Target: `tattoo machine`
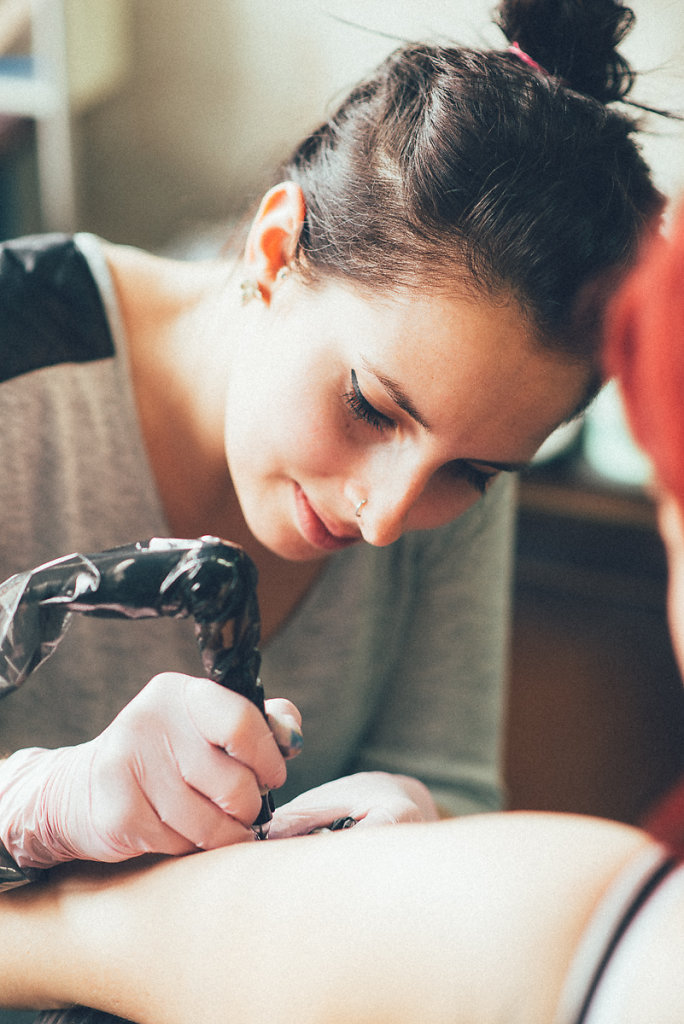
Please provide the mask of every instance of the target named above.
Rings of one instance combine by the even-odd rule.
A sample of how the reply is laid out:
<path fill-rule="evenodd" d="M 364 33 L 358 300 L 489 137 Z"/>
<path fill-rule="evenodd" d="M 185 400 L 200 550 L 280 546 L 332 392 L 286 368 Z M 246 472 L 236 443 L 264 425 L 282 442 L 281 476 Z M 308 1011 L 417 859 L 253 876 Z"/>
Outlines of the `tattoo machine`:
<path fill-rule="evenodd" d="M 251 700 L 265 716 L 263 688 L 260 681 L 260 618 L 256 591 L 258 571 L 244 549 L 211 536 L 192 540 L 155 538 L 88 555 L 74 553 L 13 576 L 0 585 L 0 698 L 16 689 L 57 648 L 75 612 L 96 617 L 134 619 L 163 617 L 194 618 L 195 635 L 205 673 L 216 682 Z M 262 810 L 252 826 L 258 839 L 266 838 L 274 806 L 270 792 L 262 797 Z"/>

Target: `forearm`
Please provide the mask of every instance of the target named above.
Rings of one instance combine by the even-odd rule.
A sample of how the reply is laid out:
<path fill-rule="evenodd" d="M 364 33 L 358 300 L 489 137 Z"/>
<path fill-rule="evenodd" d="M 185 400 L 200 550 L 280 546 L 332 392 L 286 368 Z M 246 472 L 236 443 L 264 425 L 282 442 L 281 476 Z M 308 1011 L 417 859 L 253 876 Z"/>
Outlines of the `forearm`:
<path fill-rule="evenodd" d="M 279 1024 L 314 1024 L 343 1017 L 361 1022 L 486 1022 L 550 1020 L 571 954 L 601 892 L 627 859 L 645 842 L 641 834 L 624 826 L 553 816 L 493 815 L 427 826 L 415 825 L 243 846 L 159 863 L 150 867 L 65 869 L 45 892 L 22 890 L 6 895 L 0 903 L 0 941 L 5 954 L 0 965 L 0 992 L 7 1005 L 47 1006 L 80 1001 L 149 1024 L 184 1024 L 196 1018 L 237 1023 L 267 1018 Z"/>
<path fill-rule="evenodd" d="M 58 952 L 62 942 L 64 930 L 58 910 L 55 887 L 42 882 L 6 891 L 0 897 L 0 942 L 3 947 L 3 954 L 0 958 L 0 1006 L 21 1009 L 37 1009 L 52 1006 L 70 1005 L 72 1001 L 68 995 L 62 1000 L 58 993 L 68 993 L 75 982 L 72 976 L 72 966 L 77 973 L 79 965 L 70 963 L 66 956 L 61 960 Z"/>

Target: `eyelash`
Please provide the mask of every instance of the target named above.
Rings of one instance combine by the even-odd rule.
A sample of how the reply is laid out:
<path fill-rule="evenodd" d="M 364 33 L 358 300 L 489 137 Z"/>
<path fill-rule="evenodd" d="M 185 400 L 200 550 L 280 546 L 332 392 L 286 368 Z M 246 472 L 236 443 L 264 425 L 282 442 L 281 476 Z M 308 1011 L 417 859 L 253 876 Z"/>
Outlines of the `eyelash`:
<path fill-rule="evenodd" d="M 351 369 L 351 390 L 344 393 L 343 397 L 354 418 L 366 422 L 375 429 L 380 431 L 394 427 L 394 421 L 380 412 L 371 405 L 360 390 L 355 369 Z"/>
<path fill-rule="evenodd" d="M 395 426 L 394 421 L 380 412 L 371 405 L 360 390 L 356 373 L 352 368 L 351 373 L 351 390 L 344 393 L 343 397 L 354 418 L 366 422 L 375 429 L 381 431 Z M 453 476 L 463 480 L 480 494 L 484 495 L 489 485 L 498 474 L 485 472 L 464 461 L 456 461 L 451 464 L 450 469 Z"/>

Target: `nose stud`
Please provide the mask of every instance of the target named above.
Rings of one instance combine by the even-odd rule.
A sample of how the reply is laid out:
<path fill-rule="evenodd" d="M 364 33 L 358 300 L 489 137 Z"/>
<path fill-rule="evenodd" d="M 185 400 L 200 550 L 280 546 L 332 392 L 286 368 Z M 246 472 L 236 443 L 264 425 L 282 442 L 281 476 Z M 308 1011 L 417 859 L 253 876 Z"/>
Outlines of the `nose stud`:
<path fill-rule="evenodd" d="M 363 499 L 356 505 L 355 510 L 355 516 L 359 519 L 361 516 L 361 511 L 363 507 L 368 503 L 368 499 Z"/>

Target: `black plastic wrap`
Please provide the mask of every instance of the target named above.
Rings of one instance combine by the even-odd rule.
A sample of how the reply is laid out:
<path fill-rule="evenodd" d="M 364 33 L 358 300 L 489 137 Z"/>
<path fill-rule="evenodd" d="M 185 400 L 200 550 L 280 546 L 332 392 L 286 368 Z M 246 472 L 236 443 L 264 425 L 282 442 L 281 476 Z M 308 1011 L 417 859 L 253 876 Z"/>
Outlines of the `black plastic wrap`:
<path fill-rule="evenodd" d="M 211 536 L 192 540 L 155 538 L 92 554 L 74 553 L 15 575 L 0 584 L 0 698 L 19 688 L 33 671 L 49 657 L 63 639 L 74 612 L 97 617 L 133 619 L 165 617 L 194 619 L 195 635 L 206 676 L 248 698 L 265 714 L 263 689 L 260 682 L 260 621 L 257 594 L 257 571 L 250 557 L 240 547 Z M 261 813 L 254 825 L 258 836 L 263 837 L 273 812 L 270 794 L 264 797 Z"/>
<path fill-rule="evenodd" d="M 260 624 L 256 587 L 257 571 L 248 555 L 239 547 L 212 537 L 203 537 L 197 540 L 155 538 L 93 554 L 71 554 L 14 576 L 0 584 L 0 697 L 20 686 L 35 669 L 46 660 L 62 640 L 74 612 L 100 617 L 135 619 L 161 617 L 194 618 L 196 636 L 205 671 L 212 678 L 263 706 L 258 677 Z M 232 621 L 232 643 L 225 645 L 224 628 Z"/>

